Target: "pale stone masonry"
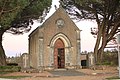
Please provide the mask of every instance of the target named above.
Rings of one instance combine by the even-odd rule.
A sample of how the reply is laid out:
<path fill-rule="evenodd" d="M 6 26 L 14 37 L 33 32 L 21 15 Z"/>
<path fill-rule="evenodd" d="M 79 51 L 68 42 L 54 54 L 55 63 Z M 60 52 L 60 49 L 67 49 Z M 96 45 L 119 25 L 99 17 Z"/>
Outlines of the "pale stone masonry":
<path fill-rule="evenodd" d="M 37 69 L 41 68 L 41 67 L 45 69 L 50 68 L 73 68 L 80 67 L 81 65 L 80 54 L 81 50 L 81 46 L 80 31 L 78 27 L 75 24 L 70 18 L 67 14 L 65 10 L 61 7 L 59 8 L 58 8 L 54 14 L 50 17 L 40 26 L 32 32 L 29 36 L 29 48 L 30 62 L 30 66 Z"/>
<path fill-rule="evenodd" d="M 27 53 L 23 53 L 21 57 L 22 59 L 21 63 L 22 62 L 21 68 L 30 68 L 29 61 L 29 54 Z"/>

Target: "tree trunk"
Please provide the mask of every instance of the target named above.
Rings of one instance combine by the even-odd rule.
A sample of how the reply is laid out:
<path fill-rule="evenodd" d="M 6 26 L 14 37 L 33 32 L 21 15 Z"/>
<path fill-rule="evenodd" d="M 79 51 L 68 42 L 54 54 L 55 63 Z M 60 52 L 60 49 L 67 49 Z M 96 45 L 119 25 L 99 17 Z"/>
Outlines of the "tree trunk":
<path fill-rule="evenodd" d="M 95 60 L 95 64 L 97 64 L 99 57 L 98 56 L 98 52 L 100 44 L 101 39 L 102 35 L 101 37 L 102 32 L 102 28 L 101 27 L 99 31 L 98 31 L 96 43 L 94 49 L 94 54 Z"/>
<path fill-rule="evenodd" d="M 2 66 L 6 65 L 6 57 L 2 44 L 2 37 L 4 33 L 1 29 L 0 32 L 0 66 Z"/>
<path fill-rule="evenodd" d="M 97 62 L 95 63 L 100 64 L 102 63 L 103 54 L 104 50 L 104 49 L 105 48 L 101 48 L 99 49 L 97 55 L 98 53 L 97 58 Z"/>
<path fill-rule="evenodd" d="M 107 40 L 105 35 L 102 39 L 102 44 L 100 48 L 98 50 L 97 55 L 97 59 L 96 63 L 99 64 L 103 63 L 102 62 L 103 57 L 104 49 L 107 44 Z"/>
<path fill-rule="evenodd" d="M 98 55 L 98 52 L 100 41 L 101 38 L 100 35 L 98 35 L 94 49 L 94 55 L 95 59 L 95 63 L 96 65 L 99 58 Z"/>

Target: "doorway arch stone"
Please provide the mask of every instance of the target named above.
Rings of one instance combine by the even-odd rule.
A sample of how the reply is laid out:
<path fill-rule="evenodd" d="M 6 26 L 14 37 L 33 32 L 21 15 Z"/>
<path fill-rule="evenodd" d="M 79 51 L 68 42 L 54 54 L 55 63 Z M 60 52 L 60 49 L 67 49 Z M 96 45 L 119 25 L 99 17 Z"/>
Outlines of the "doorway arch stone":
<path fill-rule="evenodd" d="M 64 51 L 65 59 L 65 63 L 64 67 L 66 67 L 66 64 L 70 64 L 71 63 L 72 64 L 71 60 L 72 46 L 71 42 L 67 36 L 62 33 L 58 33 L 60 34 L 55 35 L 50 42 L 49 46 L 50 52 L 50 56 L 51 54 L 50 58 L 50 62 L 49 62 L 51 67 L 52 66 L 55 68 L 59 68 L 55 66 L 54 63 L 55 63 L 54 58 L 55 42 L 56 42 L 56 41 L 60 39 L 60 41 L 61 39 L 64 44 Z"/>

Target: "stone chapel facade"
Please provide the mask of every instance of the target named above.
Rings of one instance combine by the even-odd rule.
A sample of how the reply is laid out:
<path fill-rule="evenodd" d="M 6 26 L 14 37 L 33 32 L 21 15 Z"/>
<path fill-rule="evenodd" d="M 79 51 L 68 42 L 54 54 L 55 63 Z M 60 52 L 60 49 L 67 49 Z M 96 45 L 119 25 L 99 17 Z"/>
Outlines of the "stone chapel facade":
<path fill-rule="evenodd" d="M 40 67 L 47 68 L 52 68 L 56 69 L 63 68 L 72 68 L 79 67 L 81 66 L 80 55 L 81 48 L 80 43 L 81 45 L 80 35 L 80 31 L 78 27 L 75 24 L 70 18 L 66 12 L 61 6 L 60 8 L 58 8 L 54 14 L 50 17 L 40 26 L 32 32 L 29 36 L 29 48 L 30 62 L 30 66 L 34 68 L 39 69 Z"/>

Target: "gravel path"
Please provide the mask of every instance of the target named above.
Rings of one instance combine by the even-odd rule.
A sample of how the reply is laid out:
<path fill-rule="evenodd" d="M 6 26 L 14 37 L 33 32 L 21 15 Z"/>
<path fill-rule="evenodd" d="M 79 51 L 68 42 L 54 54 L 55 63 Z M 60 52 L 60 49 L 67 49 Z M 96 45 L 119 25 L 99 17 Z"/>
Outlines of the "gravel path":
<path fill-rule="evenodd" d="M 96 70 L 86 69 L 82 69 L 75 71 L 73 71 L 69 70 L 65 72 L 66 71 L 53 71 L 47 72 L 49 71 L 45 71 L 42 73 L 27 73 L 17 72 L 4 75 L 5 76 L 31 76 L 29 77 L 18 79 L 15 80 L 106 80 L 106 78 L 114 76 L 118 76 L 118 71 L 116 67 L 114 68 L 109 68 L 111 67 L 107 68 L 104 70 Z M 4 79 L 0 79 L 1 80 L 6 80 Z"/>
<path fill-rule="evenodd" d="M 79 71 L 73 70 L 59 70 L 55 71 L 48 71 L 54 76 L 84 76 L 86 74 L 84 73 Z"/>

